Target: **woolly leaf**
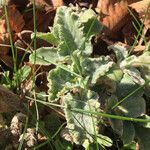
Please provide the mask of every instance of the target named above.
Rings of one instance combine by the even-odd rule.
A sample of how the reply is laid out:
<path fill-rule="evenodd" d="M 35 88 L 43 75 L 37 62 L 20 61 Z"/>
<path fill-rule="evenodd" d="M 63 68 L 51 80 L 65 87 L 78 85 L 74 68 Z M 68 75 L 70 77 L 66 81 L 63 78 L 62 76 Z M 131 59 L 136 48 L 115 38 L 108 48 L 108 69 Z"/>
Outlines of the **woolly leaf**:
<path fill-rule="evenodd" d="M 82 60 L 81 53 L 79 50 L 75 50 L 77 51 L 74 51 L 71 58 L 72 60 L 72 70 L 78 74 L 82 75 L 82 69 L 81 64 Z"/>
<path fill-rule="evenodd" d="M 92 46 L 90 40 L 90 35 L 96 34 L 95 29 L 96 26 L 99 31 L 101 27 L 96 18 L 96 13 L 95 15 L 93 11 L 92 13 L 92 17 L 91 19 L 90 16 L 86 15 L 84 15 L 90 11 L 86 9 L 82 16 L 86 17 L 84 19 L 83 21 L 83 17 L 80 17 L 80 12 L 79 14 L 76 10 L 75 12 L 72 7 L 68 7 L 64 6 L 59 8 L 58 7 L 54 21 L 54 26 L 52 31 L 54 34 L 54 36 L 58 38 L 60 42 L 58 49 L 59 49 L 59 54 L 62 56 L 66 56 L 72 54 L 73 52 L 74 51 L 78 49 L 82 51 L 84 55 L 90 55 L 92 52 Z M 94 26 L 93 23 L 93 18 L 95 21 Z M 84 31 L 85 27 L 87 29 Z M 91 23 L 90 18 L 92 21 Z M 83 23 L 84 21 L 84 25 Z"/>
<path fill-rule="evenodd" d="M 52 32 L 42 33 L 38 32 L 37 34 L 36 32 L 36 38 L 38 38 L 46 41 L 51 44 L 55 46 L 58 46 L 59 42 L 57 38 L 56 38 Z M 35 33 L 31 34 L 31 38 L 32 40 L 35 36 Z"/>
<path fill-rule="evenodd" d="M 120 64 L 119 64 L 121 69 L 127 69 L 133 67 L 134 67 L 138 64 L 135 63 L 138 61 L 138 57 L 134 56 L 136 55 L 131 55 L 130 57 L 126 57 L 125 59 L 120 62 Z"/>
<path fill-rule="evenodd" d="M 142 97 L 143 93 L 143 89 L 141 87 L 141 89 L 139 88 L 140 86 L 134 82 L 133 81 L 131 77 L 127 74 L 125 73 L 120 83 L 117 87 L 117 95 L 119 99 L 120 100 L 124 99 L 122 103 L 118 106 L 118 111 L 122 114 L 126 116 L 133 117 L 138 117 L 145 113 L 145 108 L 146 106 L 145 101 Z"/>
<path fill-rule="evenodd" d="M 123 76 L 123 72 L 117 65 L 113 65 L 111 69 L 110 67 L 110 69 L 107 73 L 106 76 L 110 79 L 118 83 L 120 82 Z"/>
<path fill-rule="evenodd" d="M 119 83 L 122 78 L 123 74 L 122 70 L 117 67 L 118 66 L 114 64 L 110 69 L 104 76 L 100 77 L 100 78 L 94 87 L 91 88 L 95 91 L 98 92 L 98 93 L 100 97 L 101 104 L 105 103 L 109 97 L 110 98 L 111 98 L 110 95 L 115 94 L 116 90 L 117 84 L 119 84 Z M 108 104 L 103 104 L 107 107 Z M 104 110 L 104 107 L 103 108 Z"/>
<path fill-rule="evenodd" d="M 120 100 L 123 98 L 124 98 L 133 92 L 140 87 L 139 85 L 134 82 L 131 76 L 130 76 L 126 73 L 124 73 L 122 80 L 120 82 L 117 87 L 117 95 Z M 140 89 L 138 91 L 131 95 L 133 96 L 131 97 L 138 96 L 136 97 L 141 96 L 143 95 L 143 91 L 144 90 Z"/>
<path fill-rule="evenodd" d="M 120 113 L 126 116 L 131 117 L 138 117 L 146 113 L 146 104 L 144 98 L 136 96 L 137 97 L 130 97 L 124 100 L 121 105 L 118 106 L 118 109 Z"/>
<path fill-rule="evenodd" d="M 117 97 L 115 95 L 111 95 L 107 100 L 106 107 L 106 112 L 109 112 L 107 113 L 111 112 L 112 107 L 118 102 L 118 101 Z"/>
<path fill-rule="evenodd" d="M 107 48 L 110 49 L 111 49 L 115 52 L 117 60 L 117 63 L 119 63 L 127 57 L 128 53 L 127 49 L 123 46 L 119 45 L 115 44 L 117 45 L 112 45 Z"/>
<path fill-rule="evenodd" d="M 144 78 L 147 83 L 148 81 L 148 84 L 146 84 L 145 94 L 149 97 L 150 97 L 150 93 L 149 95 L 150 91 L 150 60 L 149 62 L 150 58 L 150 52 L 148 51 L 147 51 L 144 53 L 140 56 L 139 56 L 137 65 L 138 64 L 139 65 L 141 73 L 142 73 L 142 77 Z"/>
<path fill-rule="evenodd" d="M 48 89 L 49 95 L 49 99 L 50 101 L 57 100 L 62 89 L 68 86 L 67 83 L 72 82 L 73 84 L 74 77 L 75 76 L 71 75 L 71 73 L 62 69 L 58 67 L 54 69 L 49 72 L 48 76 L 48 80 L 49 84 L 48 82 L 49 91 Z"/>
<path fill-rule="evenodd" d="M 91 85 L 92 84 L 95 84 L 98 80 L 99 78 L 103 76 L 109 71 L 113 64 L 113 63 L 109 57 L 104 57 L 102 56 L 98 58 L 88 58 L 83 61 L 82 65 L 84 72 L 85 75 L 90 77 L 91 82 L 90 80 Z"/>
<path fill-rule="evenodd" d="M 113 143 L 111 139 L 109 137 L 99 134 L 97 137 L 97 141 L 100 145 L 108 147 L 111 147 Z"/>
<path fill-rule="evenodd" d="M 126 69 L 123 70 L 123 72 L 128 74 L 131 78 L 133 82 L 138 84 L 139 85 L 144 85 L 145 84 L 145 80 L 141 77 L 141 74 L 138 69 L 137 69 L 133 67 Z"/>
<path fill-rule="evenodd" d="M 97 19 L 97 17 L 95 13 L 92 9 L 89 9 L 87 10 L 82 13 L 81 14 L 81 15 L 79 19 L 81 20 L 79 20 L 83 27 L 83 31 L 87 39 L 88 39 L 94 35 L 95 35 L 99 34 L 102 30 L 103 27 Z"/>
<path fill-rule="evenodd" d="M 108 119 L 110 124 L 112 128 L 117 134 L 122 135 L 123 133 L 123 121 L 122 120 L 110 119 L 111 118 Z M 112 108 L 118 101 L 117 97 L 115 95 L 111 95 L 107 100 L 106 107 L 106 112 L 110 114 L 116 115 L 116 113 L 113 109 L 112 111 Z"/>
<path fill-rule="evenodd" d="M 133 124 L 130 122 L 124 121 L 123 124 L 123 133 L 122 138 L 124 145 L 130 144 L 134 139 L 135 135 L 135 130 Z"/>
<path fill-rule="evenodd" d="M 98 118 L 96 118 L 96 116 L 79 112 L 72 111 L 71 109 L 77 108 L 86 111 L 90 110 L 94 112 L 100 111 L 99 110 L 100 105 L 98 101 L 98 97 L 96 93 L 88 90 L 87 92 L 83 91 L 85 92 L 82 91 L 81 96 L 79 91 L 79 94 L 78 92 L 73 95 L 74 94 L 68 93 L 68 94 L 64 96 L 65 110 L 64 109 L 67 122 L 67 126 L 74 142 L 77 144 L 83 144 L 85 140 L 87 140 L 88 139 L 90 143 L 94 142 L 93 139 L 94 141 L 93 137 L 98 134 Z"/>
<path fill-rule="evenodd" d="M 145 128 L 136 124 L 134 125 L 135 129 L 136 135 L 137 136 L 140 147 L 141 150 L 149 150 L 150 146 L 150 141 L 149 143 L 150 139 L 150 129 L 149 128 Z"/>
<path fill-rule="evenodd" d="M 137 124 L 143 126 L 145 128 L 150 128 L 150 122 L 139 122 L 135 124 Z M 139 118 L 147 120 L 150 120 L 150 116 L 149 116 L 146 114 L 143 115 L 139 117 Z"/>
<path fill-rule="evenodd" d="M 123 132 L 123 121 L 121 120 L 113 119 L 109 119 L 110 124 L 113 130 L 118 134 L 122 136 Z M 111 113 L 111 114 L 116 115 L 115 113 Z"/>
<path fill-rule="evenodd" d="M 33 52 L 30 56 L 30 62 L 34 64 L 35 61 L 35 64 L 42 65 L 49 65 L 54 64 L 59 61 L 61 61 L 61 59 L 58 55 L 56 49 L 51 47 L 42 47 Z"/>
<path fill-rule="evenodd" d="M 137 146 L 136 147 L 136 142 L 133 141 L 131 144 L 125 145 L 124 144 L 123 148 L 120 149 L 122 150 L 135 150 Z"/>

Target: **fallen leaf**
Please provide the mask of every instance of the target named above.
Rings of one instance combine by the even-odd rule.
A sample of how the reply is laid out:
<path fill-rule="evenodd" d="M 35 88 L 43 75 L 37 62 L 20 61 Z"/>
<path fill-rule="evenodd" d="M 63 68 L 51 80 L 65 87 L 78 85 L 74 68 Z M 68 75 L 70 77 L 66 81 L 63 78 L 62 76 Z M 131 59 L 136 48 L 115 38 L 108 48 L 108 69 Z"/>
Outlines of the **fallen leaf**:
<path fill-rule="evenodd" d="M 24 122 L 25 124 L 26 115 L 22 113 L 18 113 L 12 118 L 10 128 L 11 132 L 14 137 L 19 137 L 21 135 L 23 127 Z M 17 140 L 19 140 L 18 138 Z"/>
<path fill-rule="evenodd" d="M 4 20 L 0 20 L 0 34 L 8 33 L 7 32 L 7 28 L 6 21 Z"/>
<path fill-rule="evenodd" d="M 0 129 L 4 127 L 5 127 L 5 122 L 3 117 L 1 113 L 0 116 Z"/>
<path fill-rule="evenodd" d="M 8 16 L 11 29 L 11 31 L 20 32 L 23 28 L 25 24 L 23 17 L 19 11 L 17 10 L 15 5 L 10 5 L 12 6 L 8 6 Z"/>
<path fill-rule="evenodd" d="M 56 9 L 56 8 L 61 6 L 64 5 L 63 0 L 36 0 L 35 3 L 37 9 L 42 10 L 47 10 L 45 11 Z M 32 0 L 30 0 L 31 2 L 32 3 L 33 3 Z"/>
<path fill-rule="evenodd" d="M 118 2 L 118 0 L 116 3 L 116 0 L 99 0 L 97 6 L 98 9 L 100 13 L 100 20 L 103 24 L 104 25 L 107 27 L 106 34 L 110 34 L 112 32 L 116 32 L 120 30 L 125 23 L 126 21 L 126 17 L 128 14 L 128 6 L 126 1 L 122 1 Z"/>
<path fill-rule="evenodd" d="M 9 46 L 9 34 L 7 33 L 3 33 L 5 34 L 0 34 L 0 54 L 1 56 L 6 55 L 7 55 L 8 51 L 9 51 L 9 47 L 7 47 L 8 44 Z M 4 46 L 5 44 L 6 46 Z"/>
<path fill-rule="evenodd" d="M 98 0 L 97 7 L 97 8 L 102 10 L 104 13 L 104 9 L 106 13 L 107 12 L 109 8 L 110 5 L 113 5 L 119 2 L 124 1 L 129 5 L 133 3 L 141 1 L 142 0 Z"/>
<path fill-rule="evenodd" d="M 23 111 L 24 109 L 23 105 L 19 97 L 15 94 L 6 88 L 0 85 L 0 113 L 15 111 L 20 110 L 18 111 Z"/>
<path fill-rule="evenodd" d="M 6 6 L 10 5 L 14 5 L 13 4 L 17 6 L 18 7 L 24 8 L 29 2 L 29 0 L 2 0 L 0 1 L 1 3 L 0 4 L 3 5 L 8 5 Z"/>
<path fill-rule="evenodd" d="M 0 53 L 1 57 L 8 54 L 9 48 L 9 46 L 8 46 L 10 42 L 7 24 L 6 22 L 6 18 L 5 14 L 4 7 L 0 7 L 0 19 L 1 17 L 0 22 Z M 17 10 L 15 5 L 10 6 L 6 7 L 8 8 L 8 17 L 10 25 L 11 31 L 18 32 L 20 32 L 22 29 L 24 25 L 24 21 L 22 16 L 18 10 Z"/>
<path fill-rule="evenodd" d="M 0 59 L 5 65 L 11 69 L 13 69 L 14 65 L 13 58 L 11 56 L 7 55 L 0 55 Z"/>
<path fill-rule="evenodd" d="M 125 43 L 129 45 L 133 45 L 133 44 L 135 41 L 135 37 L 136 37 L 138 33 L 134 26 L 135 25 L 137 25 L 136 21 L 134 20 L 132 16 L 129 16 L 127 22 L 126 23 L 121 30 L 123 37 Z M 137 19 L 140 23 L 140 19 L 139 21 L 138 16 Z M 135 13 L 134 12 L 134 16 L 137 16 Z M 137 29 L 139 29 L 138 25 L 137 27 Z M 133 24 L 134 22 L 134 25 Z"/>
<path fill-rule="evenodd" d="M 150 28 L 150 0 L 141 0 L 141 1 L 134 3 L 130 5 L 129 4 L 130 8 L 134 9 L 137 13 L 138 13 L 141 20 L 147 28 Z"/>
<path fill-rule="evenodd" d="M 37 10 L 36 13 L 36 28 L 38 32 L 48 32 L 49 30 L 49 28 L 47 27 L 52 26 L 55 13 L 54 11 L 48 12 L 49 13 L 45 12 L 42 12 L 44 11 Z M 33 31 L 34 30 L 33 27 L 34 29 L 33 15 L 29 12 L 28 12 L 24 14 L 25 22 L 26 22 L 25 26 L 23 30 L 29 30 Z"/>
<path fill-rule="evenodd" d="M 142 0 L 127 0 L 128 4 L 129 5 L 133 3 L 135 3 L 140 1 Z"/>
<path fill-rule="evenodd" d="M 12 140 L 11 139 L 11 133 L 8 127 L 8 129 L 3 128 L 5 129 L 1 128 L 3 129 L 0 129 L 0 144 L 4 146 L 8 145 L 8 141 Z"/>
<path fill-rule="evenodd" d="M 64 5 L 63 0 L 52 0 L 53 7 L 56 8 Z"/>

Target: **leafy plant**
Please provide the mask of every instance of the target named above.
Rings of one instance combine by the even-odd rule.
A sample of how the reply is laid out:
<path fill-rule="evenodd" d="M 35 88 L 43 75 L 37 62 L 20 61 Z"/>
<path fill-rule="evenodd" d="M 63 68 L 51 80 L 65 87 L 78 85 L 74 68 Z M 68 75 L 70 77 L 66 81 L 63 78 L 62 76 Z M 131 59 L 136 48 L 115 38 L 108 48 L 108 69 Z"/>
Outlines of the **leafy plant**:
<path fill-rule="evenodd" d="M 30 56 L 30 62 L 42 65 L 55 65 L 55 68 L 50 70 L 47 77 L 49 90 L 48 91 L 49 96 L 48 101 L 55 103 L 61 103 L 64 107 L 64 113 L 67 121 L 67 125 L 72 141 L 77 144 L 82 144 L 87 150 L 91 145 L 92 143 L 96 144 L 98 149 L 98 142 L 102 147 L 106 146 L 108 147 L 112 146 L 112 140 L 108 137 L 102 135 L 103 131 L 99 122 L 105 122 L 104 118 L 91 114 L 91 115 L 80 112 L 72 111 L 75 108 L 85 111 L 100 112 L 108 113 L 114 115 L 118 115 L 126 117 L 133 117 L 135 118 L 144 116 L 146 112 L 145 113 L 146 104 L 143 95 L 145 91 L 144 86 L 149 79 L 149 67 L 140 62 L 148 62 L 150 52 L 146 52 L 142 55 L 138 57 L 132 55 L 130 56 L 124 47 L 114 45 L 109 47 L 109 49 L 114 51 L 118 62 L 114 62 L 109 56 L 92 57 L 93 50 L 91 42 L 92 37 L 95 36 L 101 32 L 102 26 L 99 22 L 95 13 L 91 9 L 80 10 L 76 8 L 63 6 L 57 9 L 53 27 L 49 33 L 37 33 L 36 37 L 47 41 L 53 45 L 52 47 L 42 47 L 33 52 Z M 148 147 L 149 143 L 141 141 L 142 133 L 137 131 L 140 123 L 134 123 L 127 121 L 113 119 L 109 118 L 108 120 L 110 125 L 115 132 L 120 135 L 124 144 L 126 145 L 130 144 L 136 136 L 140 141 L 141 147 L 142 148 Z M 140 128 L 141 131 L 150 130 L 148 126 L 145 130 L 144 126 Z M 149 89 L 149 84 L 147 84 L 147 88 Z M 34 34 L 32 36 L 33 39 Z M 126 131 L 130 130 L 130 132 Z"/>
<path fill-rule="evenodd" d="M 30 67 L 25 65 L 26 66 L 23 66 L 15 72 L 14 72 L 12 76 L 13 76 L 11 79 L 10 73 L 9 71 L 5 71 L 1 73 L 2 77 L 1 76 L 1 81 L 0 81 L 2 85 L 6 86 L 6 87 L 14 89 L 12 88 L 18 88 L 21 83 L 26 80 L 26 79 L 29 75 L 31 71 L 31 68 Z"/>

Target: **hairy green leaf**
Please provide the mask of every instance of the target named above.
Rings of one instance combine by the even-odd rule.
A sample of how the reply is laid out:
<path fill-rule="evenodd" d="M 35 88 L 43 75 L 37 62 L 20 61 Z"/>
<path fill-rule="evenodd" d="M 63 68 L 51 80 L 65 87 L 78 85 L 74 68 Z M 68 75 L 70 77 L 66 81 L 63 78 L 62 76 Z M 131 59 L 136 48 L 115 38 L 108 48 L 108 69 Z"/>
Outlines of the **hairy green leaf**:
<path fill-rule="evenodd" d="M 49 95 L 49 99 L 50 101 L 54 101 L 55 99 L 59 98 L 59 95 L 62 89 L 63 90 L 65 87 L 66 89 L 68 85 L 66 85 L 70 83 L 68 82 L 73 83 L 74 83 L 74 76 L 69 72 L 62 69 L 58 67 L 56 67 L 56 68 L 50 71 L 47 78 L 48 78 L 48 80 L 49 84 L 48 82 L 49 91 L 48 89 Z"/>
<path fill-rule="evenodd" d="M 51 44 L 55 46 L 58 46 L 59 42 L 57 38 L 56 38 L 52 32 L 42 33 L 43 32 L 40 32 L 36 33 L 36 38 L 38 38 L 46 41 Z M 35 36 L 35 33 L 34 32 L 31 36 L 32 40 Z"/>
<path fill-rule="evenodd" d="M 90 77 L 90 81 L 91 79 L 90 83 L 94 85 L 95 84 L 96 84 L 98 80 L 108 72 L 113 65 L 113 63 L 109 57 L 104 57 L 102 56 L 98 58 L 89 58 L 85 59 L 82 63 L 82 65 L 84 72 L 85 75 Z"/>
<path fill-rule="evenodd" d="M 140 145 L 140 149 L 143 150 L 149 150 L 150 146 L 150 141 L 149 143 L 150 139 L 150 129 L 149 128 L 145 128 L 136 124 L 134 125 L 135 129 L 135 132 L 138 139 L 138 141 Z"/>
<path fill-rule="evenodd" d="M 109 119 L 110 124 L 113 130 L 118 134 L 122 136 L 123 132 L 123 121 L 121 120 L 113 119 Z M 111 113 L 111 114 L 116 115 L 115 113 Z"/>
<path fill-rule="evenodd" d="M 133 80 L 131 76 L 130 76 L 126 73 L 124 73 L 122 80 L 120 82 L 117 87 L 117 95 L 120 100 L 126 97 L 140 87 L 140 85 L 136 84 Z M 139 97 L 137 96 L 141 97 L 143 95 L 143 91 L 144 90 L 140 89 L 139 90 L 132 94 L 132 97 L 136 96 Z"/>
<path fill-rule="evenodd" d="M 135 131 L 133 123 L 125 121 L 123 123 L 123 133 L 122 138 L 124 145 L 127 145 L 131 143 L 134 139 L 135 135 Z"/>
<path fill-rule="evenodd" d="M 97 19 L 97 17 L 95 13 L 92 9 L 88 9 L 88 10 L 82 12 L 84 13 L 81 13 L 79 20 L 81 24 L 82 27 L 83 25 L 83 31 L 86 38 L 87 39 L 91 38 L 94 34 L 95 35 L 99 34 L 102 30 L 103 27 Z"/>
<path fill-rule="evenodd" d="M 90 110 L 94 112 L 100 111 L 99 110 L 100 104 L 98 101 L 98 97 L 96 93 L 88 90 L 87 92 L 78 92 L 73 95 L 74 94 L 69 93 L 64 96 L 65 110 L 64 109 L 67 122 L 67 126 L 74 142 L 77 144 L 83 144 L 86 139 L 88 139 L 90 143 L 95 141 L 94 140 L 95 134 L 97 135 L 98 133 L 98 122 L 99 122 L 97 117 L 93 115 L 86 114 L 79 112 L 75 112 L 70 109 L 75 108 L 86 110 Z"/>
<path fill-rule="evenodd" d="M 59 48 L 59 54 L 62 56 L 66 56 L 72 54 L 75 50 L 79 49 L 85 53 L 85 54 L 89 54 L 88 55 L 92 53 L 92 47 L 90 43 L 89 42 L 85 42 L 85 38 L 81 26 L 80 28 L 79 20 L 79 16 L 77 12 L 73 11 L 74 10 L 70 7 L 63 6 L 63 7 L 58 8 L 57 11 L 54 22 L 54 26 L 53 31 L 52 31 L 57 38 L 61 41 L 58 48 Z M 88 48 L 83 47 L 85 48 L 80 49 L 81 48 L 83 43 L 86 45 L 87 45 Z"/>
<path fill-rule="evenodd" d="M 125 59 L 127 57 L 128 53 L 127 49 L 123 46 L 118 45 L 116 44 L 117 45 L 112 45 L 108 47 L 108 49 L 112 49 L 115 53 L 116 54 L 117 62 L 118 64 L 122 62 L 121 61 Z"/>
<path fill-rule="evenodd" d="M 112 95 L 107 99 L 106 106 L 106 112 L 109 112 L 107 113 L 111 112 L 112 107 L 118 102 L 118 97 L 117 99 L 116 95 Z"/>
<path fill-rule="evenodd" d="M 100 145 L 108 147 L 111 147 L 113 143 L 111 139 L 109 137 L 99 134 L 97 138 L 97 141 Z"/>
<path fill-rule="evenodd" d="M 34 63 L 40 65 L 49 65 L 54 64 L 60 61 L 61 61 L 61 59 L 57 53 L 56 49 L 51 47 L 42 47 L 38 49 L 31 54 L 29 60 L 30 58 L 30 62 L 34 64 Z"/>
<path fill-rule="evenodd" d="M 145 80 L 147 82 L 146 86 L 145 93 L 149 98 L 150 96 L 149 92 L 150 94 L 150 52 L 148 51 L 147 51 L 144 53 L 140 56 L 139 55 L 138 62 L 137 63 L 140 69 L 142 76 Z"/>
<path fill-rule="evenodd" d="M 124 147 L 119 150 L 135 150 L 136 148 L 136 142 L 133 142 L 130 144 L 122 146 Z"/>
<path fill-rule="evenodd" d="M 131 117 L 138 117 L 144 114 L 145 114 L 146 110 L 146 104 L 144 98 L 140 97 L 130 97 L 128 98 L 122 102 L 122 104 L 117 107 L 119 108 L 117 108 L 120 113 L 126 116 Z"/>
<path fill-rule="evenodd" d="M 106 75 L 107 77 L 115 82 L 119 83 L 121 80 L 123 76 L 123 72 L 117 65 L 113 65 L 111 69 L 110 67 L 110 69 L 107 73 Z"/>
<path fill-rule="evenodd" d="M 150 122 L 145 122 L 147 123 L 138 122 L 140 123 L 135 123 L 142 126 L 145 128 L 150 128 Z M 143 115 L 138 118 L 141 118 L 146 120 L 150 120 L 150 116 L 149 116 L 146 114 Z"/>
<path fill-rule="evenodd" d="M 139 85 L 144 85 L 145 84 L 145 80 L 141 77 L 141 74 L 139 70 L 133 67 L 127 69 L 126 70 L 125 68 L 123 72 L 128 74 L 131 78 L 133 82 L 138 84 Z"/>

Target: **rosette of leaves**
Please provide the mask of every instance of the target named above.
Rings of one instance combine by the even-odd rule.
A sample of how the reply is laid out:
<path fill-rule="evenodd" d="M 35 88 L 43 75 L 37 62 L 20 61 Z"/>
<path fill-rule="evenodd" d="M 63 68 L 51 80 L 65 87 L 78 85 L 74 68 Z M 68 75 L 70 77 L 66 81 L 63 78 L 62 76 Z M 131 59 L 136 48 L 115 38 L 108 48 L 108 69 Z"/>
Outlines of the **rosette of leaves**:
<path fill-rule="evenodd" d="M 99 58 L 91 58 L 92 50 L 91 38 L 100 32 L 102 28 L 97 19 L 95 13 L 90 9 L 86 10 L 76 10 L 76 8 L 63 6 L 57 9 L 56 16 L 54 20 L 54 24 L 49 33 L 37 33 L 36 37 L 45 40 L 50 43 L 53 47 L 42 47 L 38 49 L 30 55 L 30 61 L 42 65 L 53 65 L 57 66 L 48 73 L 49 101 L 54 102 L 62 101 L 67 122 L 67 126 L 73 142 L 77 144 L 81 144 L 87 148 L 90 143 L 97 142 L 105 146 L 111 146 L 112 144 L 111 140 L 107 137 L 99 134 L 98 118 L 96 116 L 83 113 L 89 110 L 93 112 L 99 111 L 100 106 L 104 106 L 102 102 L 104 100 L 105 107 L 104 111 L 116 115 L 131 117 L 142 117 L 145 113 L 145 101 L 143 98 L 144 89 L 142 88 L 149 77 L 149 68 L 143 65 L 139 65 L 139 62 L 146 61 L 148 62 L 149 54 L 144 54 L 138 57 L 132 55 L 130 56 L 124 47 L 116 45 L 111 46 L 108 48 L 113 49 L 116 55 L 117 61 L 115 64 L 109 57 L 100 56 Z M 110 125 L 121 137 L 124 144 L 130 144 L 136 135 L 140 141 L 140 144 L 143 149 L 149 145 L 146 141 L 141 140 L 143 136 L 141 132 L 136 131 L 140 125 L 127 121 L 109 119 Z M 145 127 L 149 131 L 148 125 L 146 125 L 139 128 L 145 132 Z M 104 90 L 106 91 L 106 95 L 104 94 Z"/>
<path fill-rule="evenodd" d="M 49 65 L 54 64 L 56 67 L 48 72 L 48 87 L 49 101 L 53 102 L 57 102 L 61 101 L 61 104 L 65 106 L 64 111 L 67 122 L 67 126 L 73 142 L 77 144 L 81 144 L 86 148 L 91 143 L 97 141 L 100 145 L 107 146 L 113 145 L 111 139 L 98 133 L 99 133 L 99 125 L 98 127 L 99 120 L 96 116 L 85 114 L 82 112 L 76 112 L 71 109 L 74 108 L 84 111 L 91 110 L 89 111 L 95 112 L 99 111 L 100 105 L 98 94 L 90 90 L 90 87 L 97 83 L 99 78 L 105 75 L 109 70 L 112 66 L 113 62 L 109 57 L 91 58 L 92 50 L 91 38 L 101 32 L 102 27 L 97 19 L 95 12 L 91 9 L 78 11 L 73 7 L 68 7 L 64 6 L 57 9 L 56 15 L 54 20 L 54 24 L 49 33 L 37 33 L 37 37 L 47 41 L 53 45 L 52 47 L 42 47 L 38 49 L 30 55 L 30 62 L 42 65 Z"/>

